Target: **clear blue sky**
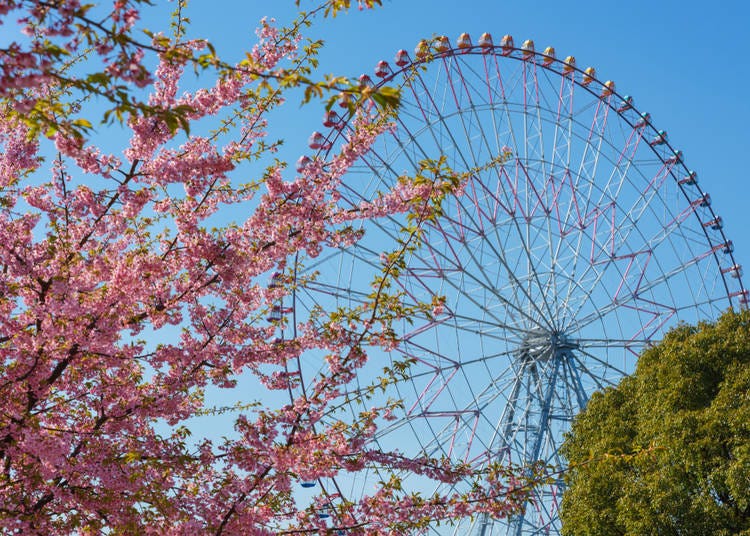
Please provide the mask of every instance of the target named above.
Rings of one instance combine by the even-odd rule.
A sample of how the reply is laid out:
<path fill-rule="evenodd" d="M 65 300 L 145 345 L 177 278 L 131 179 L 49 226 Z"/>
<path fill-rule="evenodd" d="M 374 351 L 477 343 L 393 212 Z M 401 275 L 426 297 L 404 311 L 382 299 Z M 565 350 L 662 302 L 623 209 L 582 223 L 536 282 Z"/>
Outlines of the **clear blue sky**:
<path fill-rule="evenodd" d="M 402 47 L 411 53 L 418 40 L 444 34 L 453 40 L 464 31 L 476 39 L 482 32 L 491 32 L 497 41 L 504 33 L 513 35 L 517 44 L 533 38 L 539 51 L 548 45 L 555 46 L 558 57 L 575 55 L 579 67 L 594 66 L 600 79 L 616 81 L 618 93 L 632 95 L 639 110 L 650 112 L 655 127 L 669 131 L 670 144 L 683 151 L 686 165 L 698 172 L 702 189 L 711 195 L 714 211 L 724 218 L 726 236 L 735 243 L 735 259 L 745 267 L 745 286 L 750 284 L 750 173 L 745 159 L 750 159 L 750 0 L 633 0 L 618 3 L 588 0 L 383 0 L 384 7 L 369 11 L 354 10 L 331 20 L 320 20 L 309 31 L 309 37 L 327 41 L 321 56 L 320 74 L 332 73 L 356 77 L 362 73 L 371 74 L 378 59 L 392 62 L 395 52 Z M 208 38 L 225 60 L 240 59 L 255 41 L 254 30 L 262 16 L 274 17 L 282 24 L 293 19 L 297 11 L 293 0 L 191 0 L 188 13 L 192 20 L 191 36 Z M 307 150 L 307 139 L 312 130 L 321 130 L 322 104 L 312 103 L 301 109 L 292 101 L 287 110 L 273 121 L 271 133 L 287 141 L 281 156 L 292 162 Z M 159 17 L 173 8 L 175 3 L 156 0 L 157 7 L 146 11 L 144 25 L 155 31 L 167 30 L 168 19 Z M 228 428 L 229 417 L 209 417 L 200 433 L 224 433 Z M 303 0 L 302 8 L 314 6 L 320 0 Z M 256 393 L 251 383 L 236 392 Z M 0 43 L 7 39 L 7 29 L 0 28 Z"/>
<path fill-rule="evenodd" d="M 599 78 L 615 80 L 619 92 L 633 95 L 638 109 L 650 112 L 656 128 L 668 130 L 671 143 L 683 151 L 687 166 L 698 171 L 702 188 L 711 195 L 714 210 L 724 218 L 726 234 L 736 245 L 735 256 L 750 275 L 750 174 L 745 160 L 750 157 L 750 2 L 743 0 L 723 0 L 719 2 L 637 0 L 617 3 L 582 0 L 530 0 L 522 2 L 505 2 L 498 0 L 384 0 L 384 7 L 373 11 L 353 11 L 313 26 L 308 35 L 327 41 L 321 59 L 321 72 L 354 76 L 371 71 L 379 59 L 390 61 L 400 47 L 412 51 L 419 39 L 444 34 L 453 39 L 464 31 L 475 37 L 488 30 L 496 39 L 509 32 L 519 42 L 531 37 L 539 49 L 552 44 L 560 56 L 575 55 L 579 66 L 595 66 Z M 280 22 L 290 21 L 296 11 L 293 0 L 192 0 L 190 7 L 194 33 L 210 38 L 224 57 L 239 53 L 251 44 L 256 21 L 262 16 L 275 17 Z M 293 104 L 294 116 L 277 124 L 276 133 L 286 139 L 286 157 L 291 160 L 304 150 L 308 133 L 319 128 L 322 111 L 315 103 L 300 110 Z M 303 1 L 303 7 L 316 3 Z"/>

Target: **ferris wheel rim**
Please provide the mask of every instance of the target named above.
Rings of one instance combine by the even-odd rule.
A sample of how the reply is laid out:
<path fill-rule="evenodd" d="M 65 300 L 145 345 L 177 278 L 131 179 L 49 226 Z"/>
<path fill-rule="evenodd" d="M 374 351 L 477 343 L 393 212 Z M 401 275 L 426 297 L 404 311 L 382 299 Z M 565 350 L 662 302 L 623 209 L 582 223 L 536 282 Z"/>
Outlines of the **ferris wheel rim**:
<path fill-rule="evenodd" d="M 446 50 L 420 58 L 412 59 L 410 55 L 408 63 L 394 69 L 389 66 L 390 72 L 372 85 L 376 88 L 383 88 L 398 77 L 414 69 L 440 59 L 470 55 L 488 55 L 499 56 L 521 62 L 533 62 L 535 66 L 563 77 L 569 76 L 572 82 L 597 98 L 602 98 L 601 91 L 606 90 L 623 102 L 629 99 L 628 95 L 619 93 L 615 88 L 611 88 L 594 74 L 588 73 L 583 69 L 560 58 L 536 51 L 525 57 L 526 51 L 520 47 L 496 45 L 484 48 L 477 44 L 467 48 L 451 47 Z M 628 108 L 623 110 L 612 105 L 606 105 L 628 124 L 633 127 L 646 116 L 644 128 L 650 129 L 651 133 L 658 136 L 662 131 L 656 128 L 650 118 L 650 114 L 640 111 L 631 101 Z M 729 276 L 723 272 L 721 275 L 728 299 L 730 308 L 734 308 L 733 297 L 748 298 L 750 294 L 742 282 L 742 275 L 738 275 L 739 293 L 730 290 Z M 651 151 L 665 164 L 668 159 L 668 154 L 677 155 L 678 151 L 667 139 L 658 146 L 650 145 Z M 334 135 L 325 138 L 330 148 L 318 150 L 317 156 L 325 158 L 331 152 L 333 144 L 341 137 L 343 130 L 338 127 L 328 131 Z M 713 247 L 729 243 L 723 228 L 718 229 L 721 242 L 711 238 L 706 227 L 702 225 L 707 242 Z M 679 179 L 671 173 L 688 204 L 692 199 L 684 184 L 679 184 Z M 695 173 L 687 167 L 684 161 L 681 157 L 675 164 L 682 169 L 684 177 Z M 712 220 L 717 220 L 718 216 L 710 205 L 706 207 Z M 728 252 L 732 267 L 737 265 L 733 252 Z M 706 224 L 695 211 L 693 215 L 702 224 Z M 747 303 L 738 302 L 738 308 L 748 307 Z M 541 63 L 536 62 L 537 57 L 549 60 Z M 717 265 L 720 265 L 717 251 L 714 255 Z M 666 148 L 668 151 L 659 151 L 658 147 Z M 591 80 L 584 84 L 584 76 Z M 601 92 L 594 91 L 594 87 L 599 88 Z"/>

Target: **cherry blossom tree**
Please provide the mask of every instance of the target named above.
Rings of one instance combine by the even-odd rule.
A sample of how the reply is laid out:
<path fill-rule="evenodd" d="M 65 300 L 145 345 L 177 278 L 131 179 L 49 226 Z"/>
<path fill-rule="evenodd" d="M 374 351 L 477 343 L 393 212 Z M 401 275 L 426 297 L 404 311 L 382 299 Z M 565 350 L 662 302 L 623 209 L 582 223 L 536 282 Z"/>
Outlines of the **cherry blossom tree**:
<path fill-rule="evenodd" d="M 347 0 L 328 1 L 284 29 L 262 20 L 257 43 L 240 64 L 224 65 L 205 41 L 187 38 L 183 2 L 178 2 L 171 37 L 154 33 L 146 44 L 132 37 L 142 0 L 114 1 L 109 8 L 84 6 L 73 0 L 11 0 L 0 7 L 4 23 L 17 19 L 28 36 L 3 49 L 0 97 L 0 529 L 17 534 L 150 534 L 403 533 L 422 530 L 430 524 L 485 512 L 497 518 L 511 514 L 527 499 L 537 473 L 496 465 L 480 471 L 443 459 L 411 458 L 377 449 L 371 438 L 393 407 L 365 407 L 356 419 L 338 419 L 335 411 L 372 348 L 397 345 L 389 322 L 407 311 L 390 285 L 407 253 L 420 246 L 422 223 L 439 216 L 442 199 L 460 192 L 464 177 L 450 171 L 437 156 L 415 177 L 404 177 L 395 189 L 352 211 L 337 204 L 339 183 L 349 167 L 390 124 L 397 93 L 364 94 L 343 78 L 314 79 L 316 45 L 304 42 L 300 32 L 316 17 L 350 7 Z M 367 303 L 349 310 L 323 311 L 300 321 L 293 340 L 274 337 L 286 319 L 274 316 L 275 305 L 302 283 L 291 276 L 290 257 L 315 257 L 325 249 L 357 242 L 356 221 L 401 213 L 407 223 L 393 252 L 384 252 L 382 272 Z M 295 173 L 272 158 L 277 144 L 265 134 L 269 115 L 290 88 L 300 88 L 303 99 L 348 91 L 352 126 L 345 143 L 328 161 L 314 160 Z M 216 408 L 205 392 L 218 388 L 232 390 L 240 379 L 252 374 L 260 390 L 285 392 L 296 379 L 286 372 L 285 363 L 309 351 L 324 355 L 328 370 L 293 400 L 273 407 L 262 402 Z M 305 505 L 296 494 L 301 483 L 376 469 L 385 478 L 363 497 L 333 497 L 323 485 Z M 123 124 L 98 127 L 128 141 L 116 152 L 96 146 L 90 120 L 92 95 L 104 97 Z M 411 472 L 439 482 L 465 482 L 461 492 L 425 496 L 401 490 L 401 476 Z M 234 417 L 234 433 L 220 440 L 196 436 L 189 420 L 220 413 Z M 202 67 L 202 89 L 183 91 L 184 75 Z M 330 519 L 318 515 L 321 507 L 333 507 Z M 159 65 L 153 73 L 145 67 L 150 58 Z"/>

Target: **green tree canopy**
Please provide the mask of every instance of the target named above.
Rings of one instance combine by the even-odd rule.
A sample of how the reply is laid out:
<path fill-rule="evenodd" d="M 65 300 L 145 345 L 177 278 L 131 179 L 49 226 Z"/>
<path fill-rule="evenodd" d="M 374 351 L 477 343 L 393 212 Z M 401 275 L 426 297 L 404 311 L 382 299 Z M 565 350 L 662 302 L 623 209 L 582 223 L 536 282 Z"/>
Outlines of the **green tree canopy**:
<path fill-rule="evenodd" d="M 702 323 L 697 326 L 682 325 L 671 331 L 662 342 L 644 352 L 633 375 L 624 379 L 619 386 L 596 393 L 576 420 L 562 450 L 570 463 L 562 506 L 563 535 L 750 535 L 750 312 L 738 313 L 727 312 L 715 323 Z"/>

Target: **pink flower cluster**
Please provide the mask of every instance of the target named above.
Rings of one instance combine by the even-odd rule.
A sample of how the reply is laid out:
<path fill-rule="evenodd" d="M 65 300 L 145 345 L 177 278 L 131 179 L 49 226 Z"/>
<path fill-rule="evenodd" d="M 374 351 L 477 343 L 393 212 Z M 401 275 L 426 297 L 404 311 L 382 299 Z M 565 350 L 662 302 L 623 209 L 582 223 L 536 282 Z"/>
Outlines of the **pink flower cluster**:
<path fill-rule="evenodd" d="M 33 139 L 11 107 L 0 108 L 0 457 L 0 532 L 27 534 L 272 534 L 282 530 L 327 533 L 333 526 L 350 534 L 392 534 L 441 520 L 487 512 L 496 517 L 509 514 L 524 495 L 507 474 L 478 471 L 447 459 L 412 458 L 379 449 L 374 439 L 381 423 L 394 418 L 395 403 L 366 407 L 353 418 L 336 417 L 368 357 L 366 343 L 398 344 L 385 335 L 386 320 L 368 317 L 297 319 L 293 339 L 276 336 L 281 328 L 295 322 L 281 305 L 299 282 L 287 277 L 291 256 L 316 257 L 328 247 L 355 243 L 361 235 L 348 225 L 352 220 L 415 211 L 414 199 L 429 199 L 433 186 L 406 182 L 355 212 L 339 206 L 341 178 L 368 150 L 387 126 L 370 110 L 360 111 L 350 125 L 347 141 L 327 161 L 313 160 L 288 179 L 284 165 L 264 159 L 268 111 L 283 101 L 263 99 L 259 81 L 274 81 L 280 62 L 295 62 L 299 32 L 283 32 L 263 20 L 252 55 L 254 72 L 243 65 L 211 86 L 190 93 L 181 91 L 183 64 L 164 56 L 152 77 L 141 72 L 142 52 L 103 41 L 96 48 L 110 75 L 148 87 L 150 105 L 166 112 L 182 105 L 193 135 L 171 127 L 166 115 L 133 113 L 125 126 L 130 136 L 121 158 L 84 139 L 60 131 L 52 140 Z M 66 39 L 74 53 L 80 36 L 70 32 L 88 9 L 75 0 L 54 2 L 10 0 L 0 5 L 0 17 L 25 8 L 24 25 L 42 23 L 47 38 Z M 44 49 L 9 48 L 1 53 L 0 95 L 8 95 L 21 84 L 52 84 Z M 307 507 L 297 503 L 300 482 L 322 482 L 345 474 L 374 471 L 391 476 L 364 497 L 338 497 L 319 485 Z M 213 389 L 235 389 L 239 398 L 256 397 L 235 387 L 251 374 L 259 396 L 278 403 L 278 394 L 297 393 L 274 406 L 211 408 L 204 394 Z M 438 483 L 477 482 L 472 492 L 420 497 L 400 490 L 396 480 L 407 473 Z M 191 423 L 215 413 L 232 413 L 235 432 L 220 440 L 191 436 Z M 108 20 L 117 32 L 127 32 L 138 20 L 137 0 L 113 1 Z M 310 354 L 320 356 L 321 374 L 299 391 L 301 377 L 289 365 Z M 230 118 L 238 123 L 222 135 L 205 134 L 207 127 Z M 262 177 L 249 185 L 239 183 L 249 172 Z M 270 273 L 279 273 L 272 288 L 267 283 Z M 319 514 L 325 509 L 335 524 Z"/>

